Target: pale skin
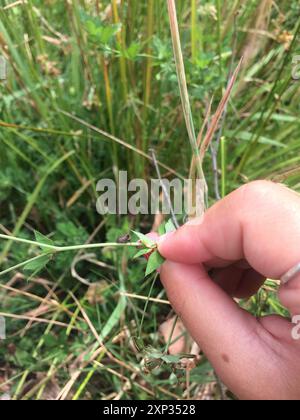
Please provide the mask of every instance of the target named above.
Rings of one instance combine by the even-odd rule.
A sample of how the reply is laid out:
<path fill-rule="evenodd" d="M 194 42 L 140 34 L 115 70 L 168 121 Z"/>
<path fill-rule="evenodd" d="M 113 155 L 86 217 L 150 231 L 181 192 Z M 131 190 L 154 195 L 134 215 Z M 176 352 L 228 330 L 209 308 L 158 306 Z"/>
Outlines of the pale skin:
<path fill-rule="evenodd" d="M 295 326 L 287 319 L 277 316 L 270 316 L 258 319 L 240 308 L 233 298 L 247 298 L 255 294 L 267 278 L 278 279 L 296 264 L 300 262 L 300 196 L 294 192 L 281 185 L 265 181 L 256 181 L 240 188 L 210 208 L 203 218 L 193 220 L 175 232 L 166 236 L 159 240 L 159 251 L 167 260 L 161 270 L 161 278 L 172 305 L 181 318 L 188 330 L 210 361 L 221 379 L 239 399 L 300 400 L 300 340 L 292 339 L 292 330 Z M 300 315 L 300 275 L 279 289 L 279 299 L 292 315 Z M 213 275 L 207 273 L 212 269 Z"/>

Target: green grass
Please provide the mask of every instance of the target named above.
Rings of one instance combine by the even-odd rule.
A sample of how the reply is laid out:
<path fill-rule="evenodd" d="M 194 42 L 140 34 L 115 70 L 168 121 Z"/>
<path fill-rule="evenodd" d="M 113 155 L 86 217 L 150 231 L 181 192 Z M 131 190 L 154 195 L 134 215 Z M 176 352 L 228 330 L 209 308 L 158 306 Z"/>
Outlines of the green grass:
<path fill-rule="evenodd" d="M 54 243 L 68 248 L 78 244 L 116 242 L 117 238 L 135 228 L 149 232 L 154 221 L 149 217 L 101 217 L 95 212 L 97 179 L 117 176 L 117 170 L 127 170 L 131 177 L 156 178 L 149 147 L 155 149 L 163 176 L 188 176 L 195 147 L 195 134 L 200 131 L 212 96 L 212 114 L 216 111 L 226 89 L 231 62 L 234 70 L 247 47 L 253 47 L 254 56 L 245 63 L 232 90 L 222 131 L 218 160 L 221 196 L 248 181 L 261 178 L 279 179 L 300 192 L 299 83 L 291 80 L 293 55 L 298 54 L 299 6 L 297 1 L 281 1 L 277 8 L 273 7 L 255 43 L 252 30 L 258 21 L 257 8 L 261 2 L 176 0 L 177 12 L 187 88 L 181 77 L 181 93 L 185 108 L 182 112 L 166 0 L 92 1 L 28 0 L 26 4 L 9 7 L 12 2 L 3 0 L 0 5 L 0 48 L 8 63 L 8 79 L 0 84 L 0 234 L 19 237 L 32 241 L 36 230 L 48 236 Z M 148 399 L 178 398 L 201 395 L 210 387 L 212 398 L 221 398 L 212 369 L 205 359 L 191 372 L 188 388 L 186 370 L 174 371 L 173 363 L 157 361 L 155 352 L 163 352 L 166 345 L 159 333 L 159 327 L 172 313 L 160 283 L 144 276 L 145 262 L 132 260 L 135 250 L 127 247 L 91 251 L 93 256 L 84 254 L 85 250 L 58 253 L 39 274 L 31 275 L 21 269 L 6 273 L 0 280 L 1 313 L 7 316 L 8 339 L 0 343 L 0 393 L 8 392 L 16 399 L 44 399 L 53 394 L 61 399 Z M 37 247 L 30 243 L 17 243 L 0 239 L 0 272 L 36 256 Z M 275 285 L 271 283 L 246 305 L 254 313 L 283 312 L 275 297 Z M 210 205 L 215 202 L 212 162 L 209 150 L 199 171 L 203 170 L 208 186 Z M 76 272 L 89 283 L 101 282 L 100 292 L 93 292 L 70 274 L 75 257 L 86 258 L 76 264 Z M 146 374 L 141 358 L 159 367 Z M 140 348 L 135 343 L 135 336 L 141 341 Z"/>

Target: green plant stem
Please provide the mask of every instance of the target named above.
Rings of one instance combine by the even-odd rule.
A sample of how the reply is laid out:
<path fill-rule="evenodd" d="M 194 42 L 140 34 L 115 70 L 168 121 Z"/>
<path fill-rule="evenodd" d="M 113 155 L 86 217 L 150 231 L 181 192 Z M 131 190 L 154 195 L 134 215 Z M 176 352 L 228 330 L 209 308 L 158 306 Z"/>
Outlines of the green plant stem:
<path fill-rule="evenodd" d="M 17 400 L 18 397 L 23 387 L 28 376 L 30 372 L 28 369 L 26 370 L 25 370 L 18 384 L 14 395 L 12 399 L 13 400 Z"/>
<path fill-rule="evenodd" d="M 221 180 L 222 180 L 221 185 L 221 189 L 222 197 L 223 199 L 226 195 L 226 144 L 225 137 L 221 137 L 220 141 L 221 149 L 221 171 L 222 175 Z"/>
<path fill-rule="evenodd" d="M 202 162 L 197 141 L 188 92 L 187 85 L 183 55 L 181 45 L 177 15 L 175 0 L 168 0 L 168 10 L 174 55 L 178 80 L 183 112 L 184 116 L 189 139 L 191 147 L 195 160 L 198 178 L 203 181 L 203 197 L 201 197 L 203 212 L 206 210 L 207 196 L 207 186 L 202 166 Z"/>
<path fill-rule="evenodd" d="M 125 102 L 127 101 L 127 97 L 128 93 L 127 88 L 127 79 L 126 60 L 125 58 L 122 54 L 119 59 L 121 83 L 122 87 L 123 98 Z M 118 6 L 116 0 L 111 0 L 112 9 L 113 15 L 113 19 L 115 24 L 119 24 L 121 23 L 118 11 Z M 117 40 L 120 48 L 121 48 L 124 52 L 126 48 L 124 38 L 124 32 L 123 34 L 124 29 L 122 28 L 120 32 L 117 33 Z"/>
<path fill-rule="evenodd" d="M 196 0 L 191 0 L 191 48 L 192 60 L 194 64 L 196 62 L 197 52 L 197 27 L 196 29 L 197 23 L 197 9 Z"/>
<path fill-rule="evenodd" d="M 220 0 L 216 0 L 217 16 L 217 28 L 218 42 L 218 46 L 219 64 L 219 70 L 220 76 L 222 79 L 222 72 L 223 74 L 222 65 L 222 48 L 221 29 L 221 4 Z"/>
<path fill-rule="evenodd" d="M 147 299 L 145 303 L 145 304 L 144 308 L 140 325 L 139 330 L 138 338 L 141 339 L 142 331 L 142 329 L 145 317 L 149 302 L 150 302 L 150 298 L 152 294 L 152 292 L 157 280 L 158 274 L 155 274 L 149 291 Z"/>
<path fill-rule="evenodd" d="M 140 245 L 140 242 L 128 243 L 105 243 L 87 244 L 83 245 L 65 246 L 58 246 L 46 244 L 38 242 L 12 236 L 0 234 L 0 239 L 9 240 L 15 242 L 23 243 L 37 246 L 50 250 L 54 252 L 62 252 L 80 250 L 88 249 L 92 249 L 108 247 L 122 247 L 127 246 L 136 247 Z"/>
<path fill-rule="evenodd" d="M 37 246 L 54 254 L 56 253 L 81 250 L 94 249 L 98 249 L 108 247 L 114 247 L 118 248 L 123 247 L 137 247 L 141 244 L 139 242 L 131 243 L 103 243 L 91 244 L 68 246 L 64 246 L 64 247 L 46 244 L 25 239 L 11 236 L 7 235 L 0 234 L 0 239 L 7 240 L 11 243 L 16 242 L 31 245 Z M 1 272 L 0 271 L 0 276 L 7 274 L 15 270 L 23 267 L 32 262 L 36 261 L 45 256 L 45 253 L 43 253 L 34 257 L 7 269 Z"/>
<path fill-rule="evenodd" d="M 38 260 L 43 257 L 44 257 L 44 254 L 40 255 L 39 255 L 25 261 L 7 269 L 1 272 L 0 271 L 0 276 L 2 276 L 20 268 L 21 268 L 30 263 Z"/>
<path fill-rule="evenodd" d="M 145 124 L 147 121 L 148 107 L 149 107 L 151 95 L 152 79 L 153 61 L 151 44 L 154 31 L 154 0 L 149 0 L 148 4 L 147 27 L 147 40 L 148 44 L 146 52 L 147 56 L 145 76 L 144 97 L 144 103 L 143 118 Z M 144 151 L 147 149 L 147 145 L 144 143 Z M 144 142 L 146 143 L 146 135 Z"/>
<path fill-rule="evenodd" d="M 177 314 L 176 316 L 173 323 L 171 332 L 168 338 L 168 340 L 165 348 L 164 353 L 167 354 L 170 346 L 172 342 L 172 338 L 175 330 L 176 325 L 178 321 L 179 317 Z"/>
<path fill-rule="evenodd" d="M 63 110 L 59 109 L 59 112 L 76 121 L 90 130 L 99 134 L 106 138 L 107 138 L 128 149 L 138 154 L 144 158 L 152 162 L 152 158 L 150 155 L 126 142 L 100 129 L 69 113 Z M 180 174 L 170 167 L 159 161 L 157 161 L 160 167 L 173 174 L 179 178 L 183 180 L 185 179 L 183 175 Z"/>

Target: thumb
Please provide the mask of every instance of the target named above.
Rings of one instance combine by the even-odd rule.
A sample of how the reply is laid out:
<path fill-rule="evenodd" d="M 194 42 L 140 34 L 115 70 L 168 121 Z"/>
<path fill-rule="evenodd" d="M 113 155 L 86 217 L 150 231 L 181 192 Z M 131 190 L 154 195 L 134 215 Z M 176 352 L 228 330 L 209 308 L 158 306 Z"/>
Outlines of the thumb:
<path fill-rule="evenodd" d="M 300 202 L 299 195 L 280 185 L 264 181 L 256 181 L 240 188 L 232 193 L 209 209 L 202 219 L 196 219 L 170 234 L 161 238 L 158 244 L 159 251 L 166 259 L 187 264 L 203 263 L 214 268 L 228 266 L 240 260 L 246 260 L 255 271 L 266 277 L 278 279 L 291 268 L 299 262 L 300 236 Z"/>
<path fill-rule="evenodd" d="M 170 302 L 195 340 L 204 352 L 225 384 L 239 397 L 249 396 L 249 391 L 252 387 L 257 396 L 257 384 L 261 384 L 262 395 L 267 394 L 263 388 L 267 387 L 263 373 L 267 368 L 271 373 L 274 368 L 274 360 L 266 356 L 266 348 L 261 345 L 261 339 L 262 327 L 256 319 L 246 312 L 239 308 L 237 304 L 220 288 L 209 278 L 204 268 L 200 265 L 186 265 L 167 261 L 163 266 L 161 272 L 161 279 L 166 289 Z M 255 371 L 252 366 L 256 366 Z"/>

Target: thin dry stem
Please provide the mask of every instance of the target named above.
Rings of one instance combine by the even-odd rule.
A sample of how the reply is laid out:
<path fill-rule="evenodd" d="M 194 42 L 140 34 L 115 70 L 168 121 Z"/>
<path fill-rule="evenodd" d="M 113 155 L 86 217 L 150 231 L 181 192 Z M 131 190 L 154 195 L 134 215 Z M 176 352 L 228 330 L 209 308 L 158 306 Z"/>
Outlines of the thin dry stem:
<path fill-rule="evenodd" d="M 209 127 L 205 137 L 201 145 L 200 150 L 200 156 L 202 161 L 204 157 L 206 152 L 206 151 L 210 144 L 213 138 L 214 134 L 217 129 L 220 120 L 222 116 L 228 102 L 234 85 L 240 70 L 243 59 L 242 57 L 239 63 L 231 78 L 224 95 L 220 103 Z"/>

